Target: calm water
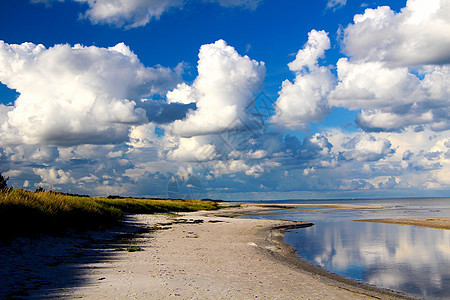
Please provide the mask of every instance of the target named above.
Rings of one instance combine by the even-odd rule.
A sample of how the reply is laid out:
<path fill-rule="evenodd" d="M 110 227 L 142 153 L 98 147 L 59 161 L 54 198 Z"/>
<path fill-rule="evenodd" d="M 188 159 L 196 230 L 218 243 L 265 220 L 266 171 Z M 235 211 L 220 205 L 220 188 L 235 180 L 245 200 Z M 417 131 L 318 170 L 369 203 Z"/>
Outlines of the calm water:
<path fill-rule="evenodd" d="M 444 230 L 402 225 L 354 222 L 351 220 L 371 218 L 415 218 L 450 217 L 450 198 L 430 199 L 403 199 L 316 201 L 290 201 L 290 203 L 317 203 L 321 204 L 332 203 L 339 203 L 392 206 L 392 209 L 383 209 L 332 211 L 313 211 L 303 208 L 254 214 L 250 217 L 314 222 L 315 226 L 286 232 L 285 241 L 296 249 L 299 255 L 313 263 L 333 272 L 374 285 L 403 292 L 413 296 L 429 299 L 450 299 L 450 230 Z"/>

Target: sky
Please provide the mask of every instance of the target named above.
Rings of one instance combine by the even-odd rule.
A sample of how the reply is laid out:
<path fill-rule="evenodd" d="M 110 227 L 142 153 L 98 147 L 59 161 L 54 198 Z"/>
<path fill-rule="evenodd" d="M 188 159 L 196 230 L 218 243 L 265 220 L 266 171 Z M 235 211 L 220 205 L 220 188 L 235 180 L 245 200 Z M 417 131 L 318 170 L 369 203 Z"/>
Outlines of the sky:
<path fill-rule="evenodd" d="M 0 2 L 0 172 L 9 178 L 9 186 L 31 190 L 41 187 L 57 191 L 98 196 L 114 195 L 148 197 L 204 198 L 234 200 L 316 199 L 449 196 L 450 186 L 450 18 L 450 0 L 366 1 L 340 0 L 164 0 L 17 0 Z"/>

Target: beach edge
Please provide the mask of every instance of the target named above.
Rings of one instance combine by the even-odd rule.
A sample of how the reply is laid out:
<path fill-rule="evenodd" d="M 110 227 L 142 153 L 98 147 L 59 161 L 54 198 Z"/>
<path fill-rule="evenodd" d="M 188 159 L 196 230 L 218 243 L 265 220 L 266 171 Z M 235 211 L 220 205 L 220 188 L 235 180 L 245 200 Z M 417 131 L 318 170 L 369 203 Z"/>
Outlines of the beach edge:
<path fill-rule="evenodd" d="M 355 280 L 329 271 L 311 263 L 297 254 L 295 249 L 284 240 L 284 236 L 287 231 L 314 226 L 314 223 L 290 221 L 292 225 L 272 226 L 268 226 L 259 230 L 258 234 L 261 241 L 266 243 L 259 245 L 268 257 L 299 271 L 318 279 L 326 284 L 360 294 L 382 299 L 417 299 L 401 292 L 379 287 Z M 266 211 L 270 206 L 273 210 L 284 209 L 290 209 L 300 207 L 302 205 L 296 205 L 272 204 L 268 205 L 254 204 L 244 204 L 248 206 L 245 212 L 237 212 L 230 213 L 230 217 L 241 217 L 249 213 L 261 211 L 261 207 Z M 336 204 L 334 209 L 363 209 L 366 207 L 358 206 L 352 207 L 348 205 L 342 205 Z M 375 207 L 379 209 L 385 207 Z"/>

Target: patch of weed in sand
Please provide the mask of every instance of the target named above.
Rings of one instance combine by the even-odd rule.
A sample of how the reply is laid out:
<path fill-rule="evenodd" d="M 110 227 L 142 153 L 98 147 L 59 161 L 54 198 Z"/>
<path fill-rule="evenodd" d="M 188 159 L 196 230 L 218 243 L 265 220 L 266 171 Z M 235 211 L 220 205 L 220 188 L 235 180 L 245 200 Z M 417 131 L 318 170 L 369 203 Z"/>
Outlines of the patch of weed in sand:
<path fill-rule="evenodd" d="M 129 252 L 135 252 L 144 251 L 141 247 L 137 246 L 130 246 L 126 248 L 126 251 Z"/>
<path fill-rule="evenodd" d="M 118 248 L 113 251 L 122 251 L 133 252 L 137 252 L 144 251 L 141 247 L 137 246 L 131 246 L 131 245 L 126 248 Z"/>

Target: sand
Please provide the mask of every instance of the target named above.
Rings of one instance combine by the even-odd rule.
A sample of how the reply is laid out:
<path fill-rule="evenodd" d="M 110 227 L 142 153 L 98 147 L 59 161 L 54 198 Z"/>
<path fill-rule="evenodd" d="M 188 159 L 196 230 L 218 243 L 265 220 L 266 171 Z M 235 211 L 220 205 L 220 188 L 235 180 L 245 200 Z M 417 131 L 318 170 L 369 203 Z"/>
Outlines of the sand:
<path fill-rule="evenodd" d="M 354 220 L 360 222 L 370 222 L 383 223 L 394 224 L 407 225 L 424 227 L 442 229 L 450 230 L 450 218 L 408 218 L 404 219 L 370 219 Z"/>
<path fill-rule="evenodd" d="M 400 294 L 393 293 L 358 283 L 316 268 L 298 258 L 290 247 L 283 243 L 283 233 L 285 226 L 309 226 L 295 222 L 234 218 L 228 217 L 244 212 L 274 208 L 272 206 L 258 207 L 245 205 L 240 208 L 231 208 L 213 212 L 201 212 L 189 213 L 182 216 L 146 215 L 128 215 L 127 223 L 130 228 L 141 228 L 140 232 L 126 235 L 122 234 L 121 239 L 105 242 L 102 238 L 94 236 L 83 240 L 76 259 L 60 253 L 59 264 L 42 264 L 38 278 L 44 282 L 39 285 L 32 286 L 22 292 L 30 298 L 141 299 L 380 299 L 402 298 Z M 144 251 L 136 252 L 116 251 L 129 245 L 138 246 Z M 35 262 L 39 259 L 38 251 L 34 251 Z M 46 242 L 47 247 L 56 242 L 51 240 Z M 90 242 L 93 249 L 88 250 L 86 242 Z M 61 244 L 55 244 L 53 248 L 59 248 Z M 27 264 L 33 264 L 31 259 Z M 36 273 L 31 278 L 36 279 Z"/>

